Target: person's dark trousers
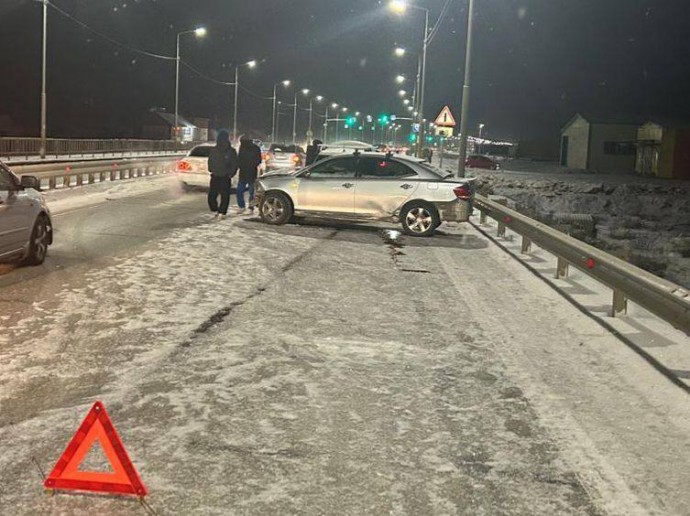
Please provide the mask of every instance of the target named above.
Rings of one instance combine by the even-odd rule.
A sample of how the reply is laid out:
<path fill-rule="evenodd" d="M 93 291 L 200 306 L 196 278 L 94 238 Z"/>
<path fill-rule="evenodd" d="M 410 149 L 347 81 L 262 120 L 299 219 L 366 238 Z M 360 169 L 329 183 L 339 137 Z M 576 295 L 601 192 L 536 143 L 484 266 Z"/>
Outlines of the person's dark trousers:
<path fill-rule="evenodd" d="M 245 192 L 249 191 L 249 202 L 251 206 L 253 202 L 255 197 L 255 190 L 253 182 L 239 181 L 237 187 L 237 199 L 238 205 L 240 209 L 245 209 Z"/>
<path fill-rule="evenodd" d="M 230 201 L 230 192 L 231 188 L 230 179 L 227 177 L 220 177 L 212 176 L 211 178 L 208 199 L 208 204 L 211 211 L 219 213 L 223 215 L 227 214 Z M 218 197 L 220 194 L 221 202 L 219 207 L 218 205 Z"/>

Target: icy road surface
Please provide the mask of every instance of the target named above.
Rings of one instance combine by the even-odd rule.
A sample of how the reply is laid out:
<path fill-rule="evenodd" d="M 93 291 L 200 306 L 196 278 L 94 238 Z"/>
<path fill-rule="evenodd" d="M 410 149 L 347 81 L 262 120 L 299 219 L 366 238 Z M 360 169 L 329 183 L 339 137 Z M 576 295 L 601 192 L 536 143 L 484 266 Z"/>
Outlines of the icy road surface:
<path fill-rule="evenodd" d="M 36 463 L 49 472 L 94 400 L 103 400 L 150 494 L 148 500 L 158 514 L 411 514 L 690 514 L 690 397 L 472 227 L 449 228 L 433 239 L 402 239 L 402 247 L 386 238 L 381 227 L 317 223 L 273 228 L 247 217 L 213 222 L 205 211 L 204 193 L 181 194 L 171 178 L 161 177 L 53 194 L 57 242 L 45 267 L 4 271 L 0 281 L 0 514 L 144 514 L 136 500 L 45 493 Z"/>

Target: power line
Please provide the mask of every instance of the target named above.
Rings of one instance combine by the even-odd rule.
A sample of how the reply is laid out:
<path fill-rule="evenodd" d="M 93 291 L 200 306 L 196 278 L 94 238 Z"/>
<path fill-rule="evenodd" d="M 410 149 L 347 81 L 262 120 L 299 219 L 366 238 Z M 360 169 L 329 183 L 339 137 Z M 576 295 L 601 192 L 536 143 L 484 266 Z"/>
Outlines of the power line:
<path fill-rule="evenodd" d="M 229 86 L 233 86 L 236 84 L 233 82 L 228 82 L 219 80 L 207 75 L 196 68 L 184 60 L 180 59 L 180 62 L 190 70 L 198 75 L 203 78 L 210 81 L 220 85 Z"/>
<path fill-rule="evenodd" d="M 60 8 L 48 0 L 46 0 L 46 4 L 58 13 L 67 18 L 81 27 L 98 36 L 108 41 L 112 44 L 128 50 L 132 52 L 152 58 L 170 61 L 174 61 L 176 58 L 171 56 L 167 56 L 153 53 L 137 48 L 122 42 L 94 29 L 88 25 Z"/>
<path fill-rule="evenodd" d="M 431 43 L 434 38 L 438 32 L 441 24 L 448 13 L 450 5 L 453 0 L 447 0 L 436 23 L 432 29 L 427 37 L 427 44 Z"/>

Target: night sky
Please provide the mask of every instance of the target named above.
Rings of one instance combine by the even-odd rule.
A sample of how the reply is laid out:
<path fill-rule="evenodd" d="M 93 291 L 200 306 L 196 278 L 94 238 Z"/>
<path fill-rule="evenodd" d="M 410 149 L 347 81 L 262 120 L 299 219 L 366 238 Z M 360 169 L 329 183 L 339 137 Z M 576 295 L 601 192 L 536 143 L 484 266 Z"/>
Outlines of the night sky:
<path fill-rule="evenodd" d="M 632 119 L 656 117 L 690 120 L 690 9 L 688 0 L 476 0 L 477 10 L 471 127 L 482 121 L 491 137 L 520 139 L 553 137 L 572 114 L 579 111 Z M 207 75 L 232 82 L 234 62 L 266 59 L 256 70 L 242 69 L 241 83 L 263 98 L 271 96 L 273 83 L 285 78 L 352 109 L 372 114 L 404 113 L 393 78 L 400 72 L 412 77 L 416 74 L 416 57 L 394 58 L 392 51 L 397 44 L 419 52 L 423 29 L 422 12 L 410 11 L 402 18 L 387 11 L 385 2 L 361 0 L 52 0 L 54 4 L 97 30 L 131 46 L 174 57 L 176 32 L 204 25 L 210 33 L 203 40 L 183 35 L 182 57 Z M 49 136 L 94 137 L 137 136 L 141 119 L 150 107 L 160 106 L 174 112 L 174 62 L 153 59 L 113 45 L 51 10 L 49 40 Z M 40 79 L 41 5 L 33 0 L 0 0 L 0 116 L 11 116 L 14 134 L 38 135 Z M 455 0 L 429 50 L 426 115 L 433 118 L 446 102 L 459 114 L 465 44 L 466 0 Z M 207 81 L 183 68 L 180 114 L 210 118 L 219 126 L 230 125 L 232 88 Z M 270 130 L 271 102 L 240 93 L 240 129 Z M 432 11 L 432 25 L 446 0 L 416 0 Z M 300 111 L 299 134 L 305 134 L 307 115 Z M 291 115 L 280 119 L 284 129 L 291 124 Z M 292 93 L 284 94 L 283 100 L 290 102 Z"/>

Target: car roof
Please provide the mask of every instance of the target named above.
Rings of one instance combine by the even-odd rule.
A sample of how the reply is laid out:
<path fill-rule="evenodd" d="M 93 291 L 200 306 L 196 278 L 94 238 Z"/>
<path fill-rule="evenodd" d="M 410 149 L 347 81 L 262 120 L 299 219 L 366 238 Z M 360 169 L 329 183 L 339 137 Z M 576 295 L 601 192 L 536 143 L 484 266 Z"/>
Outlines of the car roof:
<path fill-rule="evenodd" d="M 348 152 L 347 151 L 331 156 L 334 158 L 357 157 L 384 158 L 395 159 L 416 164 L 425 162 L 425 160 L 411 156 L 373 151 L 363 152 Z"/>

